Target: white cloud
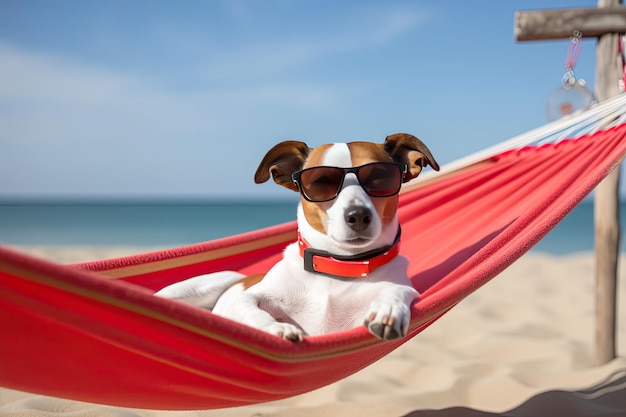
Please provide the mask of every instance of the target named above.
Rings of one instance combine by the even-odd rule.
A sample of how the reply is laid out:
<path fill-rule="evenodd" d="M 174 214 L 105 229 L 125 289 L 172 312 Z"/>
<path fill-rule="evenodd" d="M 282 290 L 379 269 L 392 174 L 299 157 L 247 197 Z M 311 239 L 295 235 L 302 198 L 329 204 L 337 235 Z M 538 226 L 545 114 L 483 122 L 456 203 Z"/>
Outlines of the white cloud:
<path fill-rule="evenodd" d="M 135 81 L 98 68 L 76 65 L 62 60 L 53 56 L 23 50 L 7 44 L 0 43 L 0 78 L 5 81 L 0 84 L 0 99 L 7 100 L 45 102 L 59 104 L 68 104 L 89 105 L 111 100 L 117 92 L 126 90 Z"/>
<path fill-rule="evenodd" d="M 240 48 L 233 48 L 222 56 L 206 63 L 206 77 L 213 79 L 245 79 L 280 74 L 324 58 L 384 46 L 415 29 L 424 18 L 424 14 L 419 10 L 411 8 L 394 9 L 384 6 L 373 10 L 367 10 L 356 16 L 345 16 L 345 19 L 335 19 L 324 31 L 324 36 L 300 36 L 295 34 L 293 38 L 281 38 L 272 40 L 264 39 L 257 43 Z"/>
<path fill-rule="evenodd" d="M 197 80 L 190 80 L 185 90 L 175 90 L 177 72 L 158 78 L 149 72 L 123 71 L 94 65 L 75 59 L 24 49 L 14 45 L 0 42 L 0 178 L 13 178 L 13 181 L 0 181 L 0 194 L 57 193 L 111 194 L 115 192 L 165 194 L 216 192 L 238 193 L 237 188 L 224 190 L 224 184 L 214 173 L 228 172 L 233 184 L 251 185 L 249 170 L 256 166 L 259 158 L 275 140 L 285 139 L 295 131 L 303 140 L 326 128 L 324 124 L 351 117 L 346 109 L 358 79 L 352 84 L 333 85 L 331 81 L 314 82 L 280 76 L 286 71 L 334 55 L 383 46 L 412 30 L 420 19 L 420 14 L 412 10 L 405 12 L 383 10 L 360 15 L 355 22 L 329 29 L 325 37 L 272 41 L 260 41 L 254 46 L 224 55 L 217 54 L 203 86 L 189 88 Z M 239 168 L 233 170 L 233 160 Z"/>
<path fill-rule="evenodd" d="M 246 166 L 256 163 L 256 158 L 266 150 L 262 145 L 249 155 L 233 145 L 243 139 L 254 140 L 268 124 L 288 124 L 293 117 L 286 114 L 298 109 L 304 112 L 327 107 L 338 100 L 338 91 L 322 86 L 260 83 L 247 87 L 207 89 L 190 92 L 172 91 L 138 76 L 106 70 L 44 54 L 35 53 L 0 43 L 0 139 L 0 178 L 14 178 L 10 181 L 0 181 L 0 194 L 63 193 L 113 194 L 117 192 L 158 194 L 197 193 L 210 188 L 217 192 L 230 192 L 212 173 L 228 171 L 238 184 L 249 184 L 248 172 L 232 171 L 233 156 L 238 155 Z"/>
<path fill-rule="evenodd" d="M 6 102 L 8 110 L 0 113 L 0 137 L 5 141 L 13 139 L 39 141 L 46 140 L 63 141 L 79 135 L 83 141 L 91 137 L 99 137 L 106 131 L 111 139 L 128 136 L 128 132 L 145 135 L 184 134 L 200 125 L 219 131 L 219 125 L 230 129 L 228 114 L 239 114 L 255 106 L 280 106 L 310 109 L 326 105 L 338 99 L 336 90 L 322 86 L 294 84 L 270 84 L 262 82 L 243 87 L 203 89 L 191 92 L 178 92 L 169 90 L 143 77 L 105 70 L 95 67 L 23 50 L 0 43 L 0 78 L 4 80 L 0 85 L 0 103 Z"/>

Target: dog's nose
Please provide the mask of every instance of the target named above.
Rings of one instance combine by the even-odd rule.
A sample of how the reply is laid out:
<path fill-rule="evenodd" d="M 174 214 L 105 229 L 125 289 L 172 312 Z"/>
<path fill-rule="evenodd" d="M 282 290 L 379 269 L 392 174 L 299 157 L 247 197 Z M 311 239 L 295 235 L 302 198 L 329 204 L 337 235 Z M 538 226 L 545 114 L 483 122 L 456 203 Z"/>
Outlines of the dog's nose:
<path fill-rule="evenodd" d="M 370 209 L 366 207 L 358 205 L 352 205 L 347 207 L 345 211 L 345 220 L 349 227 L 356 231 L 363 231 L 368 227 L 372 220 L 372 214 Z"/>

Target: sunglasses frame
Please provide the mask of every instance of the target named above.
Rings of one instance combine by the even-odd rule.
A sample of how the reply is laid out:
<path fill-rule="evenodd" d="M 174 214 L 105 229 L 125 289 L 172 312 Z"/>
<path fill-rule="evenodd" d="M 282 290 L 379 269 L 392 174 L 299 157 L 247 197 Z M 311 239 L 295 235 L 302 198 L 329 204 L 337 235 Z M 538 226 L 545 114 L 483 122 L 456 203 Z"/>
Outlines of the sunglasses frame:
<path fill-rule="evenodd" d="M 406 164 L 391 162 L 374 162 L 354 167 L 343 168 L 332 166 L 319 166 L 307 168 L 297 171 L 292 174 L 292 181 L 298 188 L 302 196 L 309 202 L 318 203 L 331 201 L 335 199 L 341 191 L 347 174 L 352 173 L 355 175 L 359 184 L 368 195 L 372 197 L 390 197 L 399 193 L 408 168 Z M 363 185 L 359 176 L 359 172 L 361 168 L 370 166 L 372 165 L 392 165 L 398 168 L 401 174 L 400 183 L 396 191 L 392 193 L 383 195 L 372 195 Z M 310 198 L 303 189 L 301 182 L 302 173 L 311 170 L 319 169 L 320 168 L 329 168 L 342 171 L 343 175 L 333 196 L 327 199 L 319 200 Z"/>

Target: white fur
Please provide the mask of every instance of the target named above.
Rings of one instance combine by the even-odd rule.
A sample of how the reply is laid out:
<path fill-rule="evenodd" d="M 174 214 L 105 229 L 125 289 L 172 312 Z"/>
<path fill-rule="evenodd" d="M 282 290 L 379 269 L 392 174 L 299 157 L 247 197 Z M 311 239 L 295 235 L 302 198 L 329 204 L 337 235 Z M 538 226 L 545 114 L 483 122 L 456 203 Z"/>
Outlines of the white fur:
<path fill-rule="evenodd" d="M 172 284 L 155 293 L 155 295 L 165 298 L 173 299 L 181 301 L 191 305 L 203 307 L 209 309 L 213 309 L 219 297 L 237 281 L 245 277 L 244 275 L 233 271 L 222 271 L 214 273 L 202 275 Z"/>
<path fill-rule="evenodd" d="M 352 328 L 365 324 L 374 336 L 388 339 L 406 335 L 410 319 L 411 304 L 418 294 L 411 284 L 406 272 L 408 260 L 400 255 L 365 278 L 337 278 L 305 271 L 297 242 L 285 248 L 283 258 L 266 275 L 262 281 L 246 290 L 239 284 L 232 286 L 222 293 L 221 288 L 228 279 L 239 275 L 219 275 L 214 283 L 221 289 L 212 288 L 212 274 L 194 278 L 192 283 L 176 284 L 178 289 L 164 288 L 158 295 L 209 308 L 212 303 L 202 304 L 201 292 L 221 293 L 212 311 L 217 314 L 294 341 L 301 340 L 304 335 L 320 335 Z M 354 174 L 348 174 L 345 179 L 342 190 L 326 211 L 328 217 L 326 234 L 319 232 L 306 222 L 302 203 L 298 207 L 297 221 L 301 235 L 312 247 L 340 255 L 359 253 L 392 244 L 397 232 L 397 217 L 384 226 L 375 210 L 370 198 L 360 186 Z M 360 236 L 345 223 L 344 209 L 353 203 L 371 208 L 373 219 L 365 234 Z M 336 144 L 329 148 L 324 156 L 323 165 L 347 167 L 352 165 L 349 149 L 346 144 Z M 355 243 L 349 242 L 358 237 L 362 238 Z"/>

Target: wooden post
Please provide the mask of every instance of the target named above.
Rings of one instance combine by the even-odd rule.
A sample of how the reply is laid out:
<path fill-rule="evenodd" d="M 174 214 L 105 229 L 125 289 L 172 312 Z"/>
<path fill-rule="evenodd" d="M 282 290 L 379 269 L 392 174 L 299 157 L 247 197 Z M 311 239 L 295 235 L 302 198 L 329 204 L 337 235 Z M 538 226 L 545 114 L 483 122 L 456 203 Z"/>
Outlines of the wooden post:
<path fill-rule="evenodd" d="M 620 169 L 618 168 L 597 186 L 594 203 L 596 264 L 595 269 L 595 283 L 596 287 L 595 302 L 596 325 L 595 334 L 596 347 L 595 358 L 596 365 L 608 362 L 616 357 L 616 345 L 615 336 L 616 330 L 617 280 L 619 257 L 620 232 L 619 217 L 619 187 Z M 609 33 L 599 36 L 596 52 L 596 69 L 595 94 L 598 101 L 602 101 L 619 94 L 618 80 L 622 77 L 619 71 L 618 49 L 619 33 Z M 606 8 L 619 5 L 622 0 L 598 0 L 598 8 Z"/>
<path fill-rule="evenodd" d="M 619 64 L 617 49 L 619 34 L 626 32 L 626 7 L 621 6 L 623 0 L 598 0 L 598 8 L 533 11 L 516 12 L 515 35 L 517 41 L 558 39 L 569 38 L 575 29 L 581 31 L 584 37 L 599 37 L 596 52 L 596 73 L 595 94 L 598 101 L 603 101 L 619 93 L 619 80 L 623 70 Z M 594 214 L 596 227 L 595 249 L 596 253 L 596 289 L 595 302 L 596 320 L 595 339 L 596 345 L 595 362 L 600 365 L 615 358 L 616 352 L 615 334 L 616 330 L 616 298 L 620 232 L 619 221 L 619 167 L 596 188 Z"/>

